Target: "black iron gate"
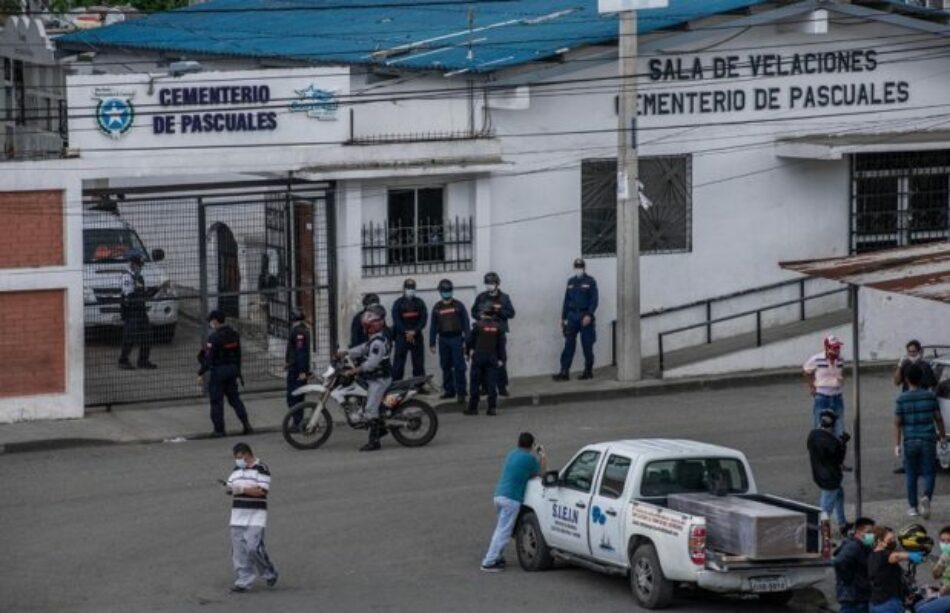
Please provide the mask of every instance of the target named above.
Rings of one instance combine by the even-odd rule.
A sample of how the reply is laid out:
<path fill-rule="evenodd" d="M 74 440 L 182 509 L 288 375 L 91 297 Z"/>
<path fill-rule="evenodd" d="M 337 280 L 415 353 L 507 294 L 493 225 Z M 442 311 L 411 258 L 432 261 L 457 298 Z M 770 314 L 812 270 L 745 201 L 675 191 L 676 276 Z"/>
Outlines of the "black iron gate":
<path fill-rule="evenodd" d="M 86 404 L 95 405 L 197 397 L 204 392 L 196 382 L 197 354 L 208 331 L 206 314 L 215 308 L 225 311 L 231 324 L 242 334 L 246 390 L 253 391 L 277 390 L 284 386 L 284 353 L 291 309 L 302 309 L 313 328 L 313 353 L 317 367 L 322 367 L 336 344 L 333 192 L 330 184 L 288 180 L 100 190 L 85 190 L 83 216 Z M 131 249 L 143 252 L 151 348 L 149 360 L 158 368 L 119 369 L 123 327 L 119 304 L 121 280 Z M 140 347 L 134 347 L 129 358 L 133 367 L 138 364 Z"/>

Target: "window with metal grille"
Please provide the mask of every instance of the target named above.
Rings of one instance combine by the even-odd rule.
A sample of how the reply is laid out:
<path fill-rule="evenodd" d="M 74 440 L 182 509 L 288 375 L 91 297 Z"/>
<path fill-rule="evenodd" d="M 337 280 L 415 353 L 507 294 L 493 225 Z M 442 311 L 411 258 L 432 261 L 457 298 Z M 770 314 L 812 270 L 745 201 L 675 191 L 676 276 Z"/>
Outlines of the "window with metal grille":
<path fill-rule="evenodd" d="M 642 186 L 640 215 L 640 249 L 642 254 L 655 254 L 690 251 L 691 247 L 691 206 L 692 202 L 691 155 L 641 157 L 639 161 L 639 179 Z M 616 159 L 586 159 L 581 163 L 582 254 L 586 256 L 613 256 L 616 252 L 616 211 L 617 165 Z"/>
<path fill-rule="evenodd" d="M 447 271 L 469 270 L 473 269 L 473 230 L 471 217 L 446 219 L 445 215 L 444 188 L 440 187 L 392 189 L 388 191 L 387 220 L 364 224 L 362 234 L 363 270 L 364 276 L 378 276 Z"/>
<path fill-rule="evenodd" d="M 950 236 L 950 150 L 915 152 L 856 154 L 852 160 L 851 209 L 851 252 L 859 253 L 888 248 L 945 240 Z"/>

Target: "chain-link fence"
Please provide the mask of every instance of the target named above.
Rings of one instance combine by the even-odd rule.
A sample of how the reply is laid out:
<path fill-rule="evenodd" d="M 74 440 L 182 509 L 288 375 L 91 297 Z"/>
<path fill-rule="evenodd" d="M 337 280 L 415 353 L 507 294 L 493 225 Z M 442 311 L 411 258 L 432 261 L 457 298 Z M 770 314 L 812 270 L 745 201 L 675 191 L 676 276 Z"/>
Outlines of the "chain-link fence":
<path fill-rule="evenodd" d="M 242 334 L 244 389 L 255 391 L 278 389 L 284 385 L 284 354 L 291 310 L 300 308 L 313 328 L 313 355 L 318 367 L 324 363 L 335 345 L 333 194 L 327 184 L 248 182 L 168 189 L 88 190 L 84 196 L 83 230 L 86 345 L 86 400 L 91 405 L 195 397 L 204 393 L 196 380 L 198 353 L 209 330 L 205 318 L 214 308 L 226 312 L 229 323 Z M 148 326 L 136 325 L 121 307 L 121 288 L 132 250 L 142 252 Z M 119 363 L 127 351 L 128 365 Z"/>

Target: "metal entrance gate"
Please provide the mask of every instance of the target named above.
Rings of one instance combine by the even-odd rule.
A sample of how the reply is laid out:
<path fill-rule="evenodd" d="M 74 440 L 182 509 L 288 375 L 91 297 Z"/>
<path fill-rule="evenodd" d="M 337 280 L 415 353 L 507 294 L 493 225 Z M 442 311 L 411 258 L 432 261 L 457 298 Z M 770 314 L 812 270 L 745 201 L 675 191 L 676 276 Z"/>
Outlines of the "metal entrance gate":
<path fill-rule="evenodd" d="M 230 324 L 242 334 L 244 388 L 249 391 L 279 390 L 285 385 L 284 356 L 291 309 L 300 308 L 312 326 L 315 367 L 323 367 L 336 344 L 333 192 L 329 184 L 287 180 L 101 190 L 85 190 L 83 211 L 85 355 L 85 385 L 87 406 L 199 397 L 205 392 L 196 380 L 197 355 L 208 332 L 207 313 L 217 308 L 227 313 Z M 148 358 L 157 368 L 120 369 L 118 363 L 123 343 L 123 324 L 120 311 L 120 286 L 130 249 L 137 249 L 145 255 L 144 272 L 150 330 L 144 341 L 151 346 Z M 140 363 L 140 339 L 136 339 L 128 360 L 135 366 Z"/>

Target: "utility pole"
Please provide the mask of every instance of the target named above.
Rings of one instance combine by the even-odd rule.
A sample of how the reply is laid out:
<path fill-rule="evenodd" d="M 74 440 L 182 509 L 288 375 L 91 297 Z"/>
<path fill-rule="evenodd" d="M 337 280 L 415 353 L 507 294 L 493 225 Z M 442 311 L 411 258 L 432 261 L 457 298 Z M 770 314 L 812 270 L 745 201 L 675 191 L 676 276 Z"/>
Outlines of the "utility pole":
<path fill-rule="evenodd" d="M 637 63 L 637 17 L 634 9 L 619 13 L 619 51 L 620 87 L 618 109 L 617 227 L 616 234 L 617 272 L 617 361 L 619 381 L 635 381 L 641 379 L 640 271 L 638 162 L 636 125 L 637 105 L 636 81 Z"/>

